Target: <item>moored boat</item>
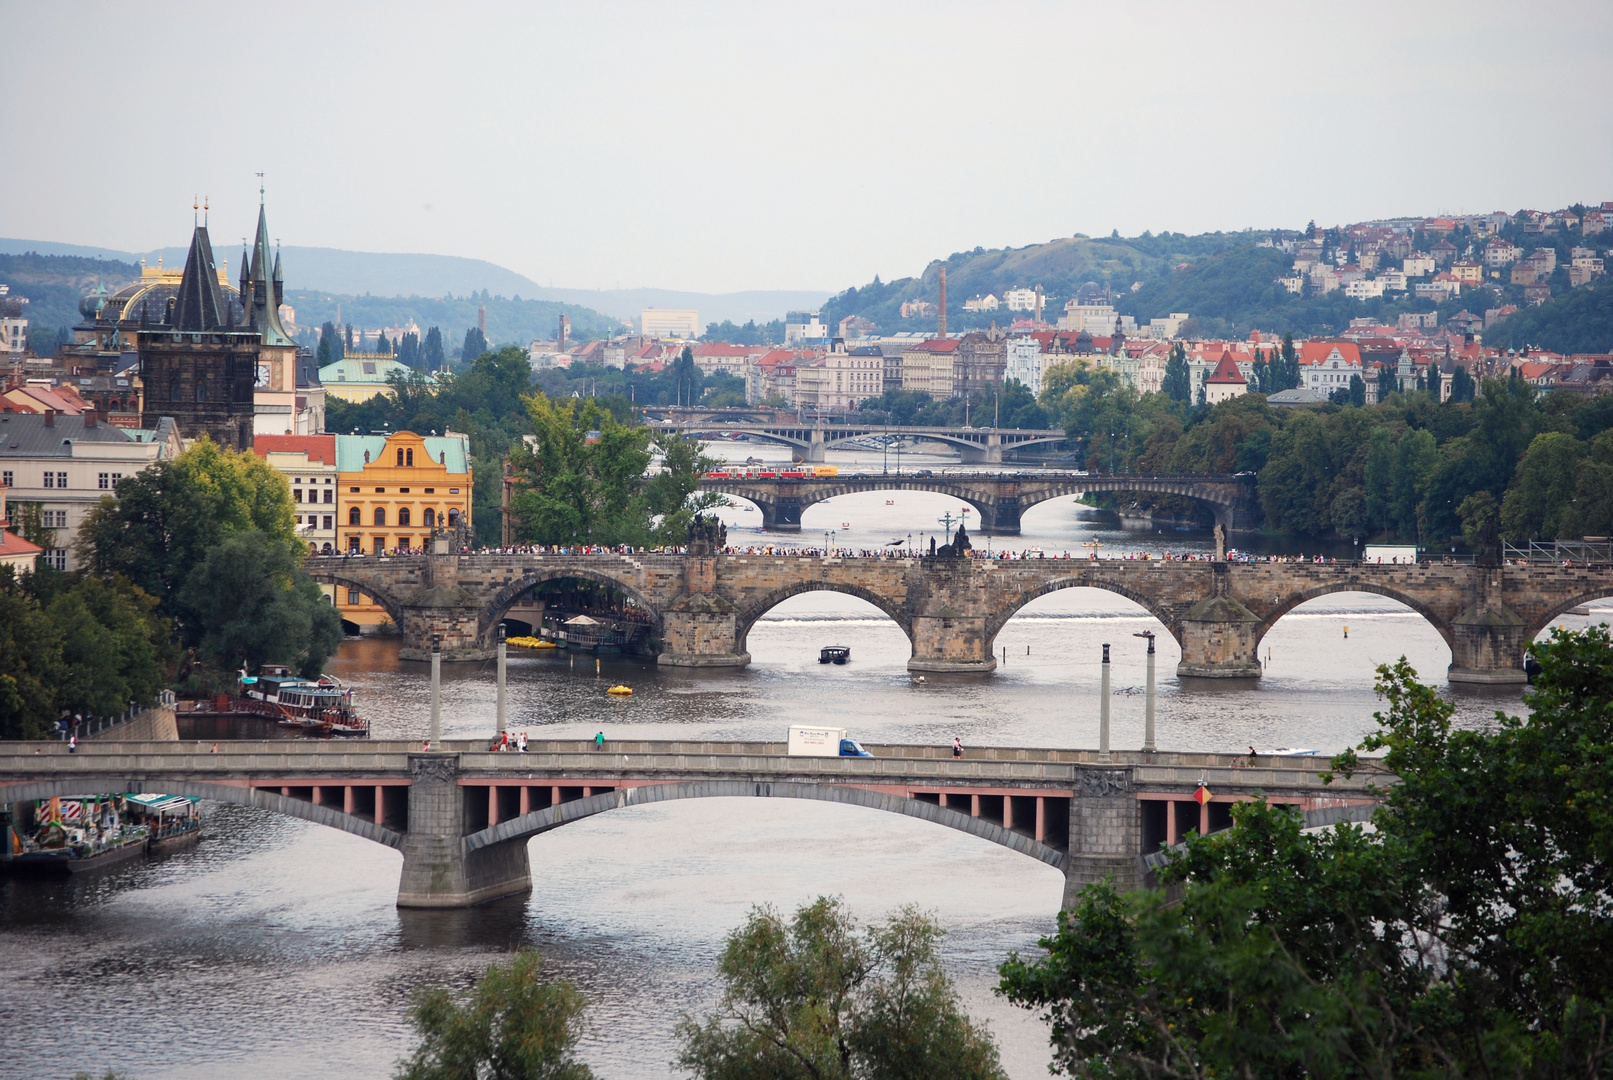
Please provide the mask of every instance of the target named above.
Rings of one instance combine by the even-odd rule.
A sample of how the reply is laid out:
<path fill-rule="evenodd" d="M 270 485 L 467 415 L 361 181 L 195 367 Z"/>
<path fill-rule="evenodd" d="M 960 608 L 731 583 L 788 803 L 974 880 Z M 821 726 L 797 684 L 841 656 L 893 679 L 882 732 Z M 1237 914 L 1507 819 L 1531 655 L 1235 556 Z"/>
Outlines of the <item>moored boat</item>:
<path fill-rule="evenodd" d="M 323 676 L 317 681 L 304 679 L 292 674 L 289 668 L 281 665 L 264 665 L 258 676 L 249 676 L 243 670 L 240 676 L 241 691 L 244 696 L 276 707 L 277 723 L 313 734 L 359 737 L 368 736 L 368 725 L 355 711 L 352 704 L 352 691 L 330 676 Z"/>

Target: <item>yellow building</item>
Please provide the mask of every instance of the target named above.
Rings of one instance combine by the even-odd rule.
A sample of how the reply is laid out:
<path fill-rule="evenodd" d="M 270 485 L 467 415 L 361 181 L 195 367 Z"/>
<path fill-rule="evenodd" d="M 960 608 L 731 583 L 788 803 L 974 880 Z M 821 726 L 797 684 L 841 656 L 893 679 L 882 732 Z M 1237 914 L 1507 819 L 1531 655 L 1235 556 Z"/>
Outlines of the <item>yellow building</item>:
<path fill-rule="evenodd" d="M 473 475 L 467 435 L 451 432 L 444 436 L 424 436 L 405 431 L 383 436 L 335 435 L 340 549 L 346 553 L 373 556 L 426 549 L 433 532 L 471 524 Z M 386 611 L 356 589 L 337 590 L 337 606 L 343 619 L 364 630 L 388 619 Z"/>

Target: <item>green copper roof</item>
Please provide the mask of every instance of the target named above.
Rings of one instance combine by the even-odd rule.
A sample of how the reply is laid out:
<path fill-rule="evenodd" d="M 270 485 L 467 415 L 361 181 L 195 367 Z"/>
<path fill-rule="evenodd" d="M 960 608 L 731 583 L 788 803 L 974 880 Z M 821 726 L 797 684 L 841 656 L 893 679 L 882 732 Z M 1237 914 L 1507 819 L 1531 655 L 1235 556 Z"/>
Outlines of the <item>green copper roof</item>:
<path fill-rule="evenodd" d="M 369 454 L 369 463 L 380 463 L 386 450 L 387 437 L 378 435 L 336 435 L 337 467 L 339 472 L 361 472 L 366 465 L 365 454 Z M 468 470 L 468 436 L 456 434 L 448 436 L 424 436 L 423 443 L 433 462 L 442 463 L 445 452 L 447 469 L 450 474 L 465 474 Z"/>

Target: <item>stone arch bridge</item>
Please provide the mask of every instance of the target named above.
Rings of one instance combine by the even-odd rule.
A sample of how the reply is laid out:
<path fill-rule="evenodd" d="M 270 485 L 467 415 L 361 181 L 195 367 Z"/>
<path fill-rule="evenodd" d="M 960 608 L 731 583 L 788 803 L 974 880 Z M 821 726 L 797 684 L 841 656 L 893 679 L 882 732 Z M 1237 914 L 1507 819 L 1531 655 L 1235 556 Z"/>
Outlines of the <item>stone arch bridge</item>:
<path fill-rule="evenodd" d="M 306 569 L 317 581 L 358 588 L 384 606 L 404 633 L 403 659 L 426 659 L 437 635 L 446 660 L 481 660 L 493 654 L 497 625 L 511 606 L 549 580 L 582 579 L 611 585 L 652 617 L 649 647 L 670 667 L 736 667 L 748 664 L 747 635 L 761 615 L 791 596 L 810 591 L 834 591 L 863 598 L 891 617 L 911 642 L 910 671 L 985 673 L 995 669 L 994 640 L 1011 615 L 1039 596 L 1067 588 L 1091 587 L 1123 595 L 1154 615 L 1182 648 L 1178 676 L 1259 677 L 1258 643 L 1281 616 L 1304 601 L 1343 590 L 1375 593 L 1401 602 L 1425 618 L 1452 648 L 1451 682 L 1506 683 L 1523 681 L 1523 649 L 1555 616 L 1590 600 L 1613 595 L 1613 567 L 1533 564 L 1506 567 L 1088 559 L 865 558 L 784 554 L 648 554 L 340 556 L 309 558 Z"/>
<path fill-rule="evenodd" d="M 1002 463 L 1005 452 L 1041 445 L 1050 446 L 1066 442 L 1066 433 L 1058 429 L 1014 429 L 962 427 L 890 426 L 876 424 L 807 420 L 752 422 L 714 422 L 683 418 L 649 421 L 647 426 L 656 431 L 701 435 L 742 435 L 788 446 L 804 462 L 823 462 L 827 449 L 870 438 L 903 438 L 941 442 L 957 450 L 966 463 Z"/>
<path fill-rule="evenodd" d="M 1021 530 L 1021 515 L 1034 505 L 1060 497 L 1093 493 L 1143 493 L 1183 497 L 1207 505 L 1227 532 L 1254 529 L 1259 519 L 1252 475 L 1099 475 L 1073 472 L 999 473 L 926 473 L 912 474 L 850 474 L 820 478 L 782 478 L 709 475 L 701 480 L 700 489 L 734 495 L 754 503 L 762 511 L 764 528 L 775 531 L 800 531 L 802 514 L 809 506 L 836 496 L 860 492 L 899 490 L 936 492 L 970 504 L 978 513 L 978 531 L 984 534 L 1017 535 Z"/>
<path fill-rule="evenodd" d="M 14 823 L 36 800 L 113 792 L 159 791 L 251 806 L 333 827 L 397 850 L 403 855 L 397 904 L 409 907 L 461 907 L 531 889 L 527 841 L 552 829 L 602 813 L 651 803 L 710 797 L 789 798 L 856 806 L 912 817 L 994 842 L 1064 872 L 1066 906 L 1083 885 L 1111 875 L 1123 889 L 1148 883 L 1148 858 L 1187 834 L 1225 828 L 1232 802 L 1261 795 L 1304 812 L 1312 823 L 1361 818 L 1371 811 L 1370 772 L 1323 786 L 1315 758 L 1116 752 L 1105 760 L 1096 751 L 974 747 L 957 760 L 946 747 L 873 746 L 874 759 L 789 757 L 782 743 L 615 742 L 602 753 L 581 741 L 539 741 L 526 754 L 488 753 L 472 743 L 449 744 L 429 754 L 406 742 L 334 743 L 283 741 L 225 743 L 218 754 L 199 743 L 84 743 L 74 755 L 60 743 L 0 743 L 0 808 L 10 807 Z M 1216 800 L 1203 807 L 1192 799 L 1200 781 L 1211 788 Z M 0 859 L 11 851 L 10 836 L 0 834 Z"/>

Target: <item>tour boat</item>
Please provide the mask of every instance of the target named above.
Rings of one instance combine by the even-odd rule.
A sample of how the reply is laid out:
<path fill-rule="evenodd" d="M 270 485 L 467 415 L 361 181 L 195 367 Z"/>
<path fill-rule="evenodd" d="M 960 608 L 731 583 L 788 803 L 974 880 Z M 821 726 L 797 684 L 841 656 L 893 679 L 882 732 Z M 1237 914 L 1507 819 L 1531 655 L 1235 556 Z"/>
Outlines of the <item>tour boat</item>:
<path fill-rule="evenodd" d="M 288 667 L 281 665 L 264 665 L 256 677 L 241 673 L 241 690 L 246 697 L 277 706 L 279 725 L 331 735 L 364 737 L 368 735 L 368 724 L 353 710 L 351 689 L 344 688 L 333 678 L 323 675 L 317 682 L 294 676 Z"/>
<path fill-rule="evenodd" d="M 850 648 L 846 646 L 824 646 L 820 651 L 819 664 L 833 663 L 839 665 L 843 665 L 849 661 Z"/>

